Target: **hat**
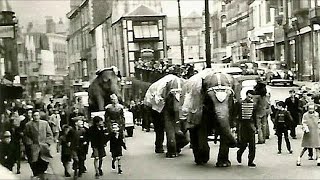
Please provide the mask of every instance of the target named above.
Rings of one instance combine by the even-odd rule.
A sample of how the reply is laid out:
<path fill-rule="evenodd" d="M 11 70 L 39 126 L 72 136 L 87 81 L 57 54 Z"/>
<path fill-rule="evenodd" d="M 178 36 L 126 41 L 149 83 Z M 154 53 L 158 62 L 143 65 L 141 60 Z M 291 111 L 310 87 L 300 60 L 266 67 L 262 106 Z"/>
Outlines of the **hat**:
<path fill-rule="evenodd" d="M 289 90 L 289 93 L 295 93 L 295 91 L 296 90 L 293 89 Z"/>
<path fill-rule="evenodd" d="M 10 131 L 5 131 L 3 135 L 3 137 L 11 137 L 11 135 Z"/>

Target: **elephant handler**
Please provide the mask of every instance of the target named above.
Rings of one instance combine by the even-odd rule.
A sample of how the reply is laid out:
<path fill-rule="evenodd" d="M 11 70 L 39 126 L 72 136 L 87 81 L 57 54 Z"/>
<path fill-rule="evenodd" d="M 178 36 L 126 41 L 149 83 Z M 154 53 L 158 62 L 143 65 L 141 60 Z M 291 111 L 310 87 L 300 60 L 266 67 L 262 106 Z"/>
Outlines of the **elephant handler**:
<path fill-rule="evenodd" d="M 108 132 L 112 132 L 112 125 L 113 123 L 117 123 L 118 124 L 120 129 L 119 132 L 121 138 L 124 138 L 123 133 L 125 129 L 125 125 L 124 114 L 123 109 L 124 109 L 123 105 L 119 104 L 118 98 L 116 94 L 111 94 L 110 97 L 112 104 L 108 104 L 106 107 L 105 114 L 105 121 L 108 131 Z"/>
<path fill-rule="evenodd" d="M 255 133 L 257 128 L 257 124 L 255 116 L 253 115 L 254 111 L 254 104 L 253 97 L 254 91 L 249 89 L 246 93 L 246 97 L 241 103 L 241 110 L 238 124 L 239 130 L 238 129 L 239 143 L 239 149 L 237 152 L 237 159 L 238 163 L 242 163 L 242 155 L 248 145 L 249 150 L 248 159 L 248 166 L 250 167 L 254 167 L 257 165 L 252 161 L 254 161 L 256 148 L 255 145 Z"/>

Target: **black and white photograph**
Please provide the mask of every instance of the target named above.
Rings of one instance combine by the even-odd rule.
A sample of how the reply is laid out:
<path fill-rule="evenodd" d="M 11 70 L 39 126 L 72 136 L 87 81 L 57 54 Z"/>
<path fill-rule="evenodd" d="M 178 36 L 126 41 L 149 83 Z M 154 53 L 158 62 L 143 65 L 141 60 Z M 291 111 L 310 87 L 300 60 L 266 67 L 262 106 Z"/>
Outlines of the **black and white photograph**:
<path fill-rule="evenodd" d="M 0 0 L 0 180 L 33 180 L 154 179 L 190 179 L 320 179 L 320 0 Z"/>

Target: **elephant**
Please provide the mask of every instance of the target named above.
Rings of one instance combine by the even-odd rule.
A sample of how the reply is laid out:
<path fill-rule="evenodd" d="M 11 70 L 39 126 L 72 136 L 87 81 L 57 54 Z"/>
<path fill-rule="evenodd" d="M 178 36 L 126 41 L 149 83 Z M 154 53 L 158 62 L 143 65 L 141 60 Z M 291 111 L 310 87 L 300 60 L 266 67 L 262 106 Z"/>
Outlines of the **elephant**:
<path fill-rule="evenodd" d="M 191 77 L 191 78 L 186 82 L 182 92 L 180 118 L 184 120 L 190 133 L 190 141 L 193 151 L 195 162 L 198 165 L 206 164 L 210 158 L 210 148 L 208 144 L 208 136 L 213 132 L 220 137 L 220 143 L 218 157 L 216 165 L 218 167 L 226 167 L 231 166 L 231 162 L 229 160 L 229 147 L 236 147 L 236 138 L 231 129 L 236 127 L 235 118 L 236 120 L 238 109 L 237 104 L 240 100 L 240 86 L 237 80 L 231 76 L 231 75 L 217 72 L 211 69 L 206 69 Z"/>
<path fill-rule="evenodd" d="M 97 77 L 96 77 L 90 85 L 88 89 L 89 101 L 89 112 L 94 112 L 103 111 L 105 110 L 105 106 L 111 103 L 110 95 L 112 94 L 116 94 L 119 98 L 119 102 L 121 102 L 121 97 L 120 88 L 118 82 L 118 78 L 113 67 L 109 68 L 105 68 L 96 72 Z"/>
<path fill-rule="evenodd" d="M 186 135 L 186 130 L 180 125 L 182 125 L 179 120 L 179 112 L 181 88 L 185 80 L 174 75 L 166 75 L 166 76 L 157 81 L 150 86 L 146 93 L 144 100 L 144 104 L 148 106 L 147 111 L 147 116 L 151 117 L 154 127 L 156 137 L 155 144 L 155 153 L 163 153 L 164 132 L 166 133 L 167 143 L 167 148 L 166 157 L 173 158 L 177 156 L 180 152 L 183 147 L 189 143 L 188 139 Z"/>

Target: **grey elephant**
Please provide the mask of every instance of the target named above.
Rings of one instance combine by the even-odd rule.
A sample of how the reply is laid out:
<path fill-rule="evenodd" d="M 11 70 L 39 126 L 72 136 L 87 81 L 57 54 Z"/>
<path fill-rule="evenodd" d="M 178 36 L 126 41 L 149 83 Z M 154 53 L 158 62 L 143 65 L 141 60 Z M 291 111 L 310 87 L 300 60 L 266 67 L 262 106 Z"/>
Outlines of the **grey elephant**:
<path fill-rule="evenodd" d="M 105 68 L 98 71 L 96 73 L 97 76 L 90 85 L 88 90 L 89 100 L 89 112 L 94 112 L 103 111 L 105 110 L 105 106 L 111 103 L 110 96 L 112 94 L 116 94 L 118 97 L 120 102 L 121 100 L 121 96 L 120 89 L 118 81 L 118 77 L 116 75 L 114 68 L 110 67 L 111 68 Z"/>
<path fill-rule="evenodd" d="M 146 93 L 144 100 L 144 105 L 148 106 L 147 111 L 149 117 L 151 117 L 156 135 L 155 146 L 155 153 L 163 153 L 164 132 L 166 133 L 167 143 L 167 150 L 166 157 L 172 158 L 177 156 L 180 152 L 183 147 L 189 143 L 185 133 L 186 133 L 186 129 L 183 128 L 179 120 L 179 115 L 180 99 L 181 89 L 185 80 L 174 75 L 167 75 L 154 83 L 150 86 Z"/>
<path fill-rule="evenodd" d="M 229 158 L 229 147 L 236 147 L 236 139 L 234 134 L 231 130 L 231 128 L 235 128 L 236 124 L 235 123 L 237 108 L 236 102 L 240 100 L 240 90 L 239 83 L 231 75 L 220 73 L 218 73 L 211 69 L 206 69 L 191 77 L 184 85 L 182 95 L 180 117 L 185 120 L 190 133 L 190 141 L 193 151 L 195 162 L 197 164 L 206 164 L 209 160 L 210 148 L 208 144 L 208 136 L 214 131 L 216 135 L 220 135 L 220 143 L 217 163 L 216 164 L 217 167 L 227 167 L 231 165 Z"/>

